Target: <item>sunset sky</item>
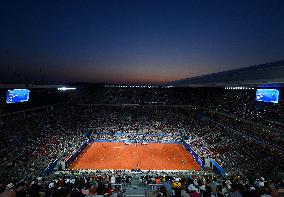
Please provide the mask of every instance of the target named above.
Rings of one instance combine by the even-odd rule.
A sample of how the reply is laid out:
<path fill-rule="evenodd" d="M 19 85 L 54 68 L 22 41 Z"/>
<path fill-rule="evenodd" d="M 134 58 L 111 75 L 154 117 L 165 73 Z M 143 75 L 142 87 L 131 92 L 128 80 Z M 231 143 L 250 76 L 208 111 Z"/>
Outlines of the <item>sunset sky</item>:
<path fill-rule="evenodd" d="M 76 81 L 97 82 L 128 83 L 161 83 L 184 78 L 274 61 L 284 60 L 284 0 L 250 1 L 234 0 L 230 1 L 180 0 L 99 0 L 79 0 L 73 1 L 58 0 L 14 1 L 0 1 L 0 81 L 10 80 L 40 80 L 64 82 Z"/>

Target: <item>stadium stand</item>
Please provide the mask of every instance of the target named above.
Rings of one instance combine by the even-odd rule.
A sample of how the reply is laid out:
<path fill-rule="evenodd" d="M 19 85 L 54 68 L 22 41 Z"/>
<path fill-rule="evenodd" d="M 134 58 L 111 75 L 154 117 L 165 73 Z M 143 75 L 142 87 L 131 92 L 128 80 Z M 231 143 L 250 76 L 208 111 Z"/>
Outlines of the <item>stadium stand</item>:
<path fill-rule="evenodd" d="M 3 106 L 0 128 L 1 132 L 0 146 L 1 152 L 0 180 L 1 196 L 10 193 L 25 196 L 102 196 L 130 196 L 134 194 L 144 196 L 199 196 L 236 196 L 241 195 L 246 196 L 275 195 L 283 188 L 284 156 L 283 151 L 284 139 L 283 134 L 284 124 L 282 94 L 278 104 L 259 102 L 255 101 L 255 89 L 241 90 L 229 90 L 219 87 L 188 88 L 178 87 L 142 87 L 109 86 L 99 85 L 78 87 L 77 93 L 59 92 L 50 89 L 51 94 L 47 94 L 48 90 L 37 90 L 39 95 L 41 91 L 46 99 L 36 98 L 38 94 L 32 94 L 33 102 L 22 105 L 17 105 L 18 112 L 10 114 L 15 108 L 8 105 Z M 182 171 L 171 172 L 150 170 L 133 172 L 128 169 L 118 170 L 108 169 L 104 170 L 98 169 L 79 171 L 61 170 L 59 163 L 69 156 L 88 140 L 102 140 L 117 141 L 125 139 L 142 142 L 163 142 L 167 140 L 179 142 L 187 141 L 192 150 L 200 156 L 204 164 L 210 159 L 217 163 L 226 173 L 222 173 L 209 165 L 200 171 L 190 170 L 186 172 Z M 46 170 L 50 167 L 55 167 L 55 171 Z M 123 136 L 115 134 L 122 132 Z"/>

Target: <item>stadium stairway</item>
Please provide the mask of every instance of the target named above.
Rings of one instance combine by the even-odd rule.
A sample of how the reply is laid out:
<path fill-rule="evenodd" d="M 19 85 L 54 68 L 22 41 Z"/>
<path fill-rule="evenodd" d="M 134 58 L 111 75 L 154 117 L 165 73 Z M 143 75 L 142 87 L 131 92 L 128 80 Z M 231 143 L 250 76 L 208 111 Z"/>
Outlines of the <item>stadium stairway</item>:
<path fill-rule="evenodd" d="M 126 185 L 124 186 L 125 192 L 125 196 L 128 197 L 142 197 L 146 196 L 146 192 L 147 190 L 146 186 L 144 186 L 140 185 L 140 181 L 138 177 L 133 177 L 133 178 L 130 185 Z"/>
<path fill-rule="evenodd" d="M 158 194 L 156 191 L 156 189 L 152 190 L 151 186 L 141 185 L 138 177 L 133 177 L 131 184 L 127 185 L 124 185 L 123 189 L 125 189 L 125 193 L 124 193 L 126 197 L 154 197 L 158 195 Z M 185 190 L 182 190 L 181 195 L 183 197 L 187 197 L 188 195 Z"/>

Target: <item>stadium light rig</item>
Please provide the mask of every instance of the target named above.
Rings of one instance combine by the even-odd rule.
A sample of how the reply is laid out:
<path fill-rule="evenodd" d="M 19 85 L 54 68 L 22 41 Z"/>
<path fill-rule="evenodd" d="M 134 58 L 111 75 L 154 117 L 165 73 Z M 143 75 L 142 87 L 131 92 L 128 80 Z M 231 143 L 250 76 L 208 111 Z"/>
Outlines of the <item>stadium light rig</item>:
<path fill-rule="evenodd" d="M 74 87 L 61 87 L 57 88 L 59 91 L 63 91 L 72 90 L 76 90 L 76 88 Z"/>
<path fill-rule="evenodd" d="M 254 87 L 242 86 L 226 86 L 225 89 L 230 90 L 254 90 Z"/>

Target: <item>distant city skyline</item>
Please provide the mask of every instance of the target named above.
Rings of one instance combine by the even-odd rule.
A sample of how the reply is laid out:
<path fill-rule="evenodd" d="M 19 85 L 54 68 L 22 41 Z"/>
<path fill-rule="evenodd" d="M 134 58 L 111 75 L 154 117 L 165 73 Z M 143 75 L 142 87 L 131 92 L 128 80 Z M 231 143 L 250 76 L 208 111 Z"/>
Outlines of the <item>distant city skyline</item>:
<path fill-rule="evenodd" d="M 38 81 L 79 82 L 142 84 L 159 84 L 190 77 L 282 60 L 284 60 L 284 2 L 280 0 L 264 1 L 209 1 L 185 1 L 181 0 L 173 1 L 160 0 L 154 1 L 147 0 L 141 1 L 112 0 L 106 1 L 28 1 L 9 1 L 0 3 L 0 81 L 15 81 L 19 80 Z"/>

